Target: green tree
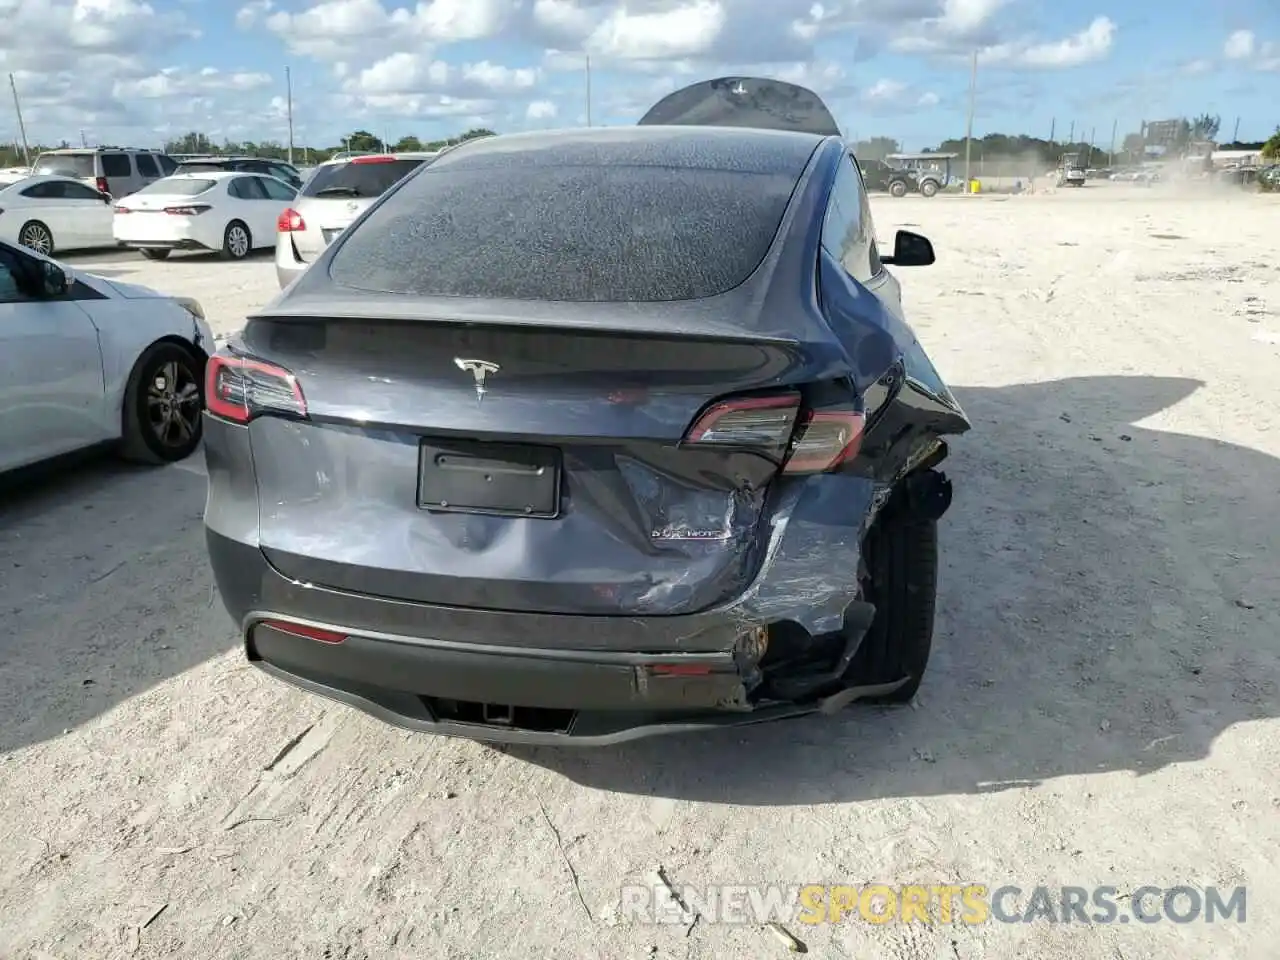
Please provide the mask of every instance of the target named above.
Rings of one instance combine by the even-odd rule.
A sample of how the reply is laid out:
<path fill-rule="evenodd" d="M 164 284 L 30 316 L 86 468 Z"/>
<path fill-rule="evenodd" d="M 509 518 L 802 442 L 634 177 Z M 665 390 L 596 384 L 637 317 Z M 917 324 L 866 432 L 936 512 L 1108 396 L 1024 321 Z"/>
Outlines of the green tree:
<path fill-rule="evenodd" d="M 1191 138 L 1195 140 L 1212 141 L 1216 138 L 1220 128 L 1220 117 L 1206 113 L 1192 119 L 1190 126 Z"/>
<path fill-rule="evenodd" d="M 854 154 L 860 161 L 883 161 L 888 155 L 901 152 L 899 140 L 887 137 L 878 136 L 865 140 L 859 140 L 854 146 Z"/>
<path fill-rule="evenodd" d="M 424 150 L 422 144 L 418 137 L 410 135 L 399 138 L 393 149 L 397 152 L 416 152 Z"/>
<path fill-rule="evenodd" d="M 1263 145 L 1261 149 L 1261 154 L 1263 158 L 1272 161 L 1280 161 L 1280 126 L 1278 126 L 1275 132 Z"/>
<path fill-rule="evenodd" d="M 347 150 L 359 152 L 375 152 L 382 150 L 382 140 L 370 132 L 363 130 L 356 130 L 344 139 Z"/>

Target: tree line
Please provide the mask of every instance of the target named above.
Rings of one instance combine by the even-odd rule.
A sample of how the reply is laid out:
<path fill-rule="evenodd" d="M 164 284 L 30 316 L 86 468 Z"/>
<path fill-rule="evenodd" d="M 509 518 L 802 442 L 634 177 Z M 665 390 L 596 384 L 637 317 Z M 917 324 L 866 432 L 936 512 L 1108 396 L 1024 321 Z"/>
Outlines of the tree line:
<path fill-rule="evenodd" d="M 973 160 L 1015 158 L 1046 166 L 1056 166 L 1064 154 L 1077 153 L 1092 157 L 1094 165 L 1140 162 L 1153 140 L 1145 129 L 1127 134 L 1116 144 L 1095 144 L 1044 139 L 1025 134 L 992 133 L 972 140 L 970 154 Z M 302 166 L 319 163 L 342 151 L 367 152 L 435 151 L 463 141 L 495 133 L 487 128 L 473 128 L 455 136 L 427 141 L 409 134 L 391 143 L 366 130 L 356 130 L 341 139 L 340 143 L 322 146 L 294 144 L 293 161 Z M 164 151 L 173 154 L 243 155 L 286 160 L 289 154 L 288 146 L 275 140 L 234 142 L 226 139 L 216 142 L 204 132 L 192 131 L 163 143 Z M 1220 118 L 1204 113 L 1198 117 L 1181 119 L 1160 145 L 1172 156 L 1182 155 L 1196 142 L 1214 140 L 1220 129 Z M 884 160 L 888 155 L 903 152 L 901 142 L 891 137 L 878 136 L 858 141 L 853 149 L 861 161 Z M 1266 142 L 1235 142 L 1218 144 L 1218 150 L 1258 150 L 1269 159 L 1280 160 L 1280 126 L 1275 134 Z M 22 165 L 21 148 L 15 145 L 0 146 L 0 168 Z M 951 138 L 924 152 L 965 154 L 966 140 Z M 31 157 L 52 147 L 31 145 Z M 63 140 L 57 147 L 67 148 L 74 145 Z"/>
<path fill-rule="evenodd" d="M 403 136 L 395 141 L 386 141 L 365 130 L 357 130 L 342 138 L 341 143 L 319 146 L 295 143 L 293 150 L 294 164 L 309 165 L 322 162 L 342 151 L 366 153 L 389 151 L 395 152 L 434 151 L 474 138 L 493 135 L 494 131 L 484 128 L 474 128 L 454 136 L 440 139 L 424 140 L 412 135 Z M 287 144 L 272 140 L 258 141 L 232 141 L 228 139 L 217 141 L 201 131 L 192 131 L 164 142 L 159 148 L 169 154 L 192 154 L 222 156 L 252 156 L 273 159 L 287 160 L 290 154 Z M 0 145 L 0 169 L 24 165 L 21 146 L 16 144 Z M 65 141 L 55 144 L 31 144 L 29 150 L 32 161 L 41 152 L 52 149 L 76 148 L 80 145 Z"/>

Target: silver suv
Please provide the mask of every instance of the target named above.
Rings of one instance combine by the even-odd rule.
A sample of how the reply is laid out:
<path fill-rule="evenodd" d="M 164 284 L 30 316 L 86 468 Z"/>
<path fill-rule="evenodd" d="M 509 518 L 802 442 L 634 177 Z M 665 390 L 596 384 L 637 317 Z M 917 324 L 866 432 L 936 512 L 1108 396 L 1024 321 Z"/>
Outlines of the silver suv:
<path fill-rule="evenodd" d="M 68 148 L 45 151 L 38 155 L 31 171 L 32 175 L 59 175 L 78 179 L 89 187 L 118 199 L 133 193 L 150 183 L 172 174 L 177 169 L 177 162 L 158 150 L 101 146 L 94 148 Z"/>
<path fill-rule="evenodd" d="M 303 186 L 292 207 L 281 214 L 277 223 L 276 268 L 279 286 L 283 289 L 321 255 L 333 239 L 347 227 L 390 187 L 438 154 L 427 152 L 369 155 L 327 161 L 316 167 Z"/>

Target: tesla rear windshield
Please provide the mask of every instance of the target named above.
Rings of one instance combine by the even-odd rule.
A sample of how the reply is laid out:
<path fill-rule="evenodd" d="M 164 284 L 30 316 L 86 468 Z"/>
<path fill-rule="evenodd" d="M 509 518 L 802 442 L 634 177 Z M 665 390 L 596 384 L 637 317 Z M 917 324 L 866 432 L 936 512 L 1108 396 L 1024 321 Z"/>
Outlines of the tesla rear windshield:
<path fill-rule="evenodd" d="M 32 175 L 59 175 L 82 179 L 95 177 L 94 154 L 46 154 L 38 157 L 32 171 Z"/>
<path fill-rule="evenodd" d="M 157 180 L 137 191 L 134 195 L 149 194 L 154 194 L 166 196 L 195 196 L 209 190 L 216 184 L 216 180 L 204 179 L 191 179 L 184 177 L 174 177 Z"/>
<path fill-rule="evenodd" d="M 424 159 L 397 159 L 388 161 L 358 162 L 323 165 L 318 168 L 303 190 L 303 196 L 311 197 L 360 198 L 376 198 L 423 163 Z"/>
<path fill-rule="evenodd" d="M 740 285 L 761 263 L 775 236 L 796 182 L 795 174 L 652 164 L 601 163 L 589 164 L 506 166 L 497 171 L 486 164 L 434 166 L 397 191 L 344 240 L 329 265 L 332 280 L 353 288 L 401 294 L 551 301 L 674 301 L 714 296 Z"/>

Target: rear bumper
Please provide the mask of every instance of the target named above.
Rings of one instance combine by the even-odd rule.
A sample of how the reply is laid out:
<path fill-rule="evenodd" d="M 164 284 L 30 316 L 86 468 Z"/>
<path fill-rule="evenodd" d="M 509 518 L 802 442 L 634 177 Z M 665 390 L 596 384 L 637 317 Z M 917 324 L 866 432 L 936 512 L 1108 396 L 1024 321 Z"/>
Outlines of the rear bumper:
<path fill-rule="evenodd" d="M 277 233 L 275 252 L 275 264 L 279 288 L 283 290 L 295 279 L 303 273 L 310 264 L 301 261 L 294 246 L 292 238 L 288 233 Z"/>
<path fill-rule="evenodd" d="M 761 668 L 751 640 L 767 625 L 790 621 L 816 637 L 842 631 L 836 645 L 859 641 L 875 612 L 861 597 L 857 581 L 862 522 L 880 498 L 871 482 L 853 477 L 821 476 L 782 505 L 768 556 L 756 581 L 738 599 L 701 612 L 666 616 L 609 616 L 516 612 L 397 600 L 307 584 L 280 574 L 258 546 L 258 494 L 244 465 L 252 461 L 247 429 L 206 420 L 205 445 L 210 487 L 205 519 L 210 560 L 222 600 L 239 627 L 248 659 L 277 678 L 411 729 L 504 742 L 603 744 L 656 734 L 763 721 L 823 709 L 817 696 L 760 685 Z M 339 632 L 345 639 L 333 644 L 261 624 L 270 619 Z M 820 693 L 854 700 L 859 692 L 822 679 Z"/>

